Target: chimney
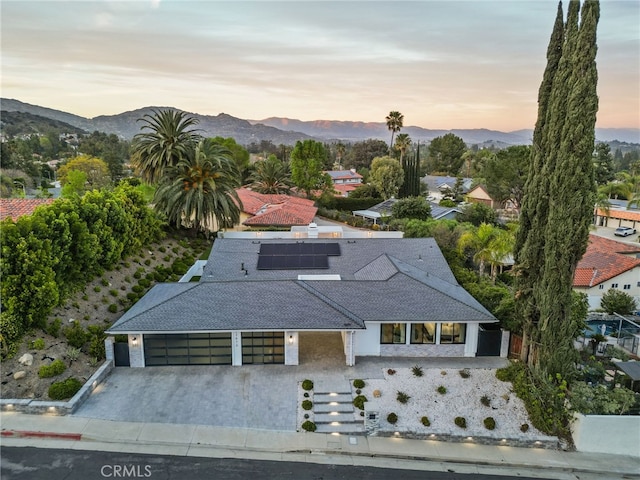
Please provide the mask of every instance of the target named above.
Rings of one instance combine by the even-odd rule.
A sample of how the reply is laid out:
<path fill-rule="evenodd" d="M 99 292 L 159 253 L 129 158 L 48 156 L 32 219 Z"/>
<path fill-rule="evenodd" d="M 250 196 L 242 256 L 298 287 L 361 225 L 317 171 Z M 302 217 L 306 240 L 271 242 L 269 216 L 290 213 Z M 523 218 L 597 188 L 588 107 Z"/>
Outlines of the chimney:
<path fill-rule="evenodd" d="M 318 238 L 319 231 L 316 223 L 310 223 L 308 226 L 307 230 L 308 234 L 308 238 Z"/>

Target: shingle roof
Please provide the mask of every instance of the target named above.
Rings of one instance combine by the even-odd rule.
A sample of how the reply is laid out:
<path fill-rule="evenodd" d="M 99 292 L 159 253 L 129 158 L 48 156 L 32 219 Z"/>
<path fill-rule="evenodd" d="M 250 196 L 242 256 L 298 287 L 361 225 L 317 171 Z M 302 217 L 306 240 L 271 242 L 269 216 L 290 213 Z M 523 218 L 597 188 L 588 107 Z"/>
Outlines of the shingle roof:
<path fill-rule="evenodd" d="M 37 199 L 15 198 L 2 198 L 0 201 L 0 221 L 9 218 L 15 221 L 20 217 L 26 215 L 31 215 L 35 210 L 39 206 L 53 203 L 54 199 Z"/>
<path fill-rule="evenodd" d="M 341 255 L 329 257 L 330 268 L 321 273 L 339 274 L 342 280 L 325 281 L 297 280 L 298 275 L 317 274 L 318 270 L 256 270 L 258 255 L 262 243 L 291 243 L 293 240 L 254 240 L 221 238 L 215 241 L 209 260 L 199 283 L 157 285 L 110 328 L 110 333 L 210 331 L 214 330 L 363 329 L 365 321 L 441 321 L 496 322 L 495 318 L 457 283 L 442 254 L 432 238 L 412 239 L 304 239 L 304 242 L 336 243 L 340 245 Z"/>
<path fill-rule="evenodd" d="M 331 177 L 332 181 L 343 179 L 363 179 L 362 175 L 361 175 L 356 172 L 349 170 L 341 170 L 339 171 L 334 170 L 330 171 L 325 171 Z"/>
<path fill-rule="evenodd" d="M 595 235 L 590 235 L 587 250 L 578 264 L 576 270 L 574 277 L 573 286 L 576 287 L 588 288 L 599 284 L 611 279 L 627 271 L 640 266 L 640 258 L 630 257 L 624 254 L 640 252 L 640 248 L 627 244 L 608 239 Z"/>

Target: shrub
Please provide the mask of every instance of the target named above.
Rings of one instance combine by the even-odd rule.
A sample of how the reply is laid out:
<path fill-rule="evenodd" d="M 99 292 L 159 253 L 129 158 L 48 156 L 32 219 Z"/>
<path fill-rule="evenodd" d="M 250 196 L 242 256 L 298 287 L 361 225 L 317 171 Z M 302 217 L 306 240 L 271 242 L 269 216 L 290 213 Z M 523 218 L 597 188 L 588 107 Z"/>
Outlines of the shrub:
<path fill-rule="evenodd" d="M 142 275 L 140 272 L 136 271 L 133 276 L 134 276 L 135 279 L 139 279 L 143 276 Z"/>
<path fill-rule="evenodd" d="M 53 400 L 63 400 L 68 399 L 72 397 L 79 391 L 83 384 L 78 379 L 71 377 L 61 382 L 56 382 L 51 385 L 48 390 L 48 396 Z"/>
<path fill-rule="evenodd" d="M 501 381 L 505 382 L 509 382 L 513 381 L 514 377 L 513 373 L 514 373 L 511 369 L 507 368 L 501 368 L 496 371 L 496 378 Z"/>
<path fill-rule="evenodd" d="M 494 418 L 492 417 L 488 417 L 483 420 L 483 421 L 485 428 L 489 430 L 494 430 L 496 426 L 496 423 Z"/>
<path fill-rule="evenodd" d="M 411 397 L 407 394 L 405 392 L 399 391 L 397 393 L 397 397 L 396 397 L 399 403 L 406 404 Z"/>
<path fill-rule="evenodd" d="M 480 398 L 480 401 L 484 406 L 489 407 L 490 405 L 490 400 L 488 396 L 485 395 Z"/>
<path fill-rule="evenodd" d="M 126 296 L 131 302 L 134 302 L 138 300 L 138 296 L 137 294 L 133 292 L 128 292 Z"/>
<path fill-rule="evenodd" d="M 101 291 L 101 287 L 99 286 L 95 286 L 94 289 L 95 292 L 98 293 Z"/>
<path fill-rule="evenodd" d="M 88 295 L 84 294 L 82 297 L 83 300 L 86 301 L 88 300 Z"/>
<path fill-rule="evenodd" d="M 421 422 L 423 426 L 428 427 L 432 424 L 427 416 L 423 416 L 422 418 L 421 416 Z"/>
<path fill-rule="evenodd" d="M 167 255 L 163 257 L 163 259 L 165 262 L 169 262 L 172 258 L 172 256 L 171 255 Z"/>
<path fill-rule="evenodd" d="M 138 283 L 139 285 L 144 288 L 148 288 L 149 287 L 151 283 L 149 279 L 143 278 L 138 281 Z"/>
<path fill-rule="evenodd" d="M 78 322 L 74 322 L 73 326 L 64 328 L 63 333 L 66 338 L 70 346 L 78 348 L 82 348 L 89 338 L 88 334 Z"/>
<path fill-rule="evenodd" d="M 525 423 L 526 424 L 522 424 L 520 427 L 521 432 L 525 433 L 526 432 L 529 430 L 529 425 Z"/>
<path fill-rule="evenodd" d="M 51 322 L 49 323 L 46 329 L 47 333 L 55 338 L 58 338 L 62 322 L 60 318 L 56 318 Z"/>
<path fill-rule="evenodd" d="M 161 253 L 165 253 L 166 252 L 166 248 L 164 246 L 160 246 L 158 249 Z"/>
<path fill-rule="evenodd" d="M 392 369 L 388 369 L 387 372 L 388 375 L 394 375 L 396 372 L 396 370 Z"/>
<path fill-rule="evenodd" d="M 175 261 L 172 266 L 172 272 L 173 274 L 182 275 L 186 274 L 189 268 L 187 265 L 180 261 Z"/>
<path fill-rule="evenodd" d="M 47 365 L 42 365 L 37 373 L 40 378 L 48 378 L 56 376 L 64 372 L 67 368 L 65 364 L 61 360 L 57 359 L 52 362 L 51 364 Z"/>
<path fill-rule="evenodd" d="M 44 339 L 40 338 L 38 338 L 31 342 L 31 348 L 38 350 L 41 350 L 45 348 L 45 344 Z"/>
<path fill-rule="evenodd" d="M 118 308 L 116 304 L 110 304 L 108 308 L 108 311 L 112 313 L 116 313 L 118 310 Z"/>
<path fill-rule="evenodd" d="M 389 413 L 387 417 L 387 422 L 393 425 L 397 424 L 398 418 L 397 414 L 393 413 Z"/>
<path fill-rule="evenodd" d="M 69 347 L 66 352 L 67 357 L 72 361 L 74 361 L 78 359 L 81 352 L 80 348 Z"/>
<path fill-rule="evenodd" d="M 459 375 L 464 379 L 466 379 L 470 377 L 470 373 L 468 369 L 464 369 L 459 371 Z"/>
<path fill-rule="evenodd" d="M 412 372 L 415 377 L 422 377 L 423 375 L 423 371 L 422 367 L 416 365 L 412 367 Z"/>
<path fill-rule="evenodd" d="M 110 295 L 114 297 L 117 297 L 118 295 L 118 291 L 115 289 L 110 289 L 109 292 Z"/>
<path fill-rule="evenodd" d="M 102 280 L 101 278 L 101 284 L 106 287 L 107 286 L 109 286 L 109 284 L 108 280 L 107 280 L 103 278 Z"/>
<path fill-rule="evenodd" d="M 355 379 L 353 382 L 353 386 L 358 389 L 360 389 L 364 388 L 365 384 L 364 380 L 360 379 Z"/>
<path fill-rule="evenodd" d="M 363 395 L 359 395 L 354 398 L 353 403 L 354 406 L 361 410 L 364 410 L 364 403 L 368 401 L 368 399 Z"/>
<path fill-rule="evenodd" d="M 309 400 L 304 400 L 302 403 L 302 408 L 305 410 L 311 410 L 313 406 L 313 403 Z"/>
<path fill-rule="evenodd" d="M 148 266 L 152 263 L 151 262 L 150 259 L 146 259 L 144 262 L 145 265 Z"/>
<path fill-rule="evenodd" d="M 140 293 L 142 293 L 144 289 L 143 288 L 143 287 L 139 285 L 135 285 L 132 287 L 132 291 L 139 294 Z"/>
<path fill-rule="evenodd" d="M 315 423 L 311 421 L 307 420 L 301 426 L 302 429 L 308 432 L 315 432 L 317 428 Z"/>
<path fill-rule="evenodd" d="M 312 390 L 314 385 L 312 380 L 308 379 L 305 379 L 302 383 L 302 388 L 305 390 Z"/>
<path fill-rule="evenodd" d="M 437 392 L 443 395 L 447 393 L 447 388 L 441 385 L 437 388 Z"/>
<path fill-rule="evenodd" d="M 89 350 L 89 354 L 97 360 L 102 360 L 106 358 L 106 354 L 104 342 L 104 336 L 95 336 L 90 340 Z"/>
<path fill-rule="evenodd" d="M 466 419 L 463 417 L 457 416 L 459 417 L 455 417 L 454 422 L 458 427 L 465 429 L 466 427 Z"/>
<path fill-rule="evenodd" d="M 78 309 L 80 308 L 79 303 L 77 302 L 73 302 L 72 305 L 73 308 Z"/>

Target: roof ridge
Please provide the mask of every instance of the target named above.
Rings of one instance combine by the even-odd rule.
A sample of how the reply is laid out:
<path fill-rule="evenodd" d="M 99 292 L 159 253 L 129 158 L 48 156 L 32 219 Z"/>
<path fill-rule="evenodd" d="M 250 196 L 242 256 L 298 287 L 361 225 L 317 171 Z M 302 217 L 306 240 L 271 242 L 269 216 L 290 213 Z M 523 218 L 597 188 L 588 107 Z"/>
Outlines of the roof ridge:
<path fill-rule="evenodd" d="M 437 276 L 425 271 L 421 270 L 394 257 L 388 256 L 400 272 L 421 283 L 436 290 L 450 298 L 466 305 L 479 313 L 495 318 L 487 309 L 458 283 L 453 284 Z M 461 297 L 451 293 L 451 287 L 456 289 L 456 294 L 461 293 Z"/>
<path fill-rule="evenodd" d="M 332 300 L 322 293 L 317 290 L 305 281 L 301 280 L 294 281 L 299 284 L 302 288 L 309 292 L 328 305 L 359 324 L 365 329 L 365 324 L 363 320 L 352 312 L 343 306 Z"/>

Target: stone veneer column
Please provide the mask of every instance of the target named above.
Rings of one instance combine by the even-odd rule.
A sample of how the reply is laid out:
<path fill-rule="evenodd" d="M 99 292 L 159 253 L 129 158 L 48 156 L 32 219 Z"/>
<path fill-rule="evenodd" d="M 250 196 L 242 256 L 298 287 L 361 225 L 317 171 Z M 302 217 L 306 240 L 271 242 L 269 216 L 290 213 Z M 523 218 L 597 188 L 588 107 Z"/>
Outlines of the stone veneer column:
<path fill-rule="evenodd" d="M 354 331 L 346 331 L 344 340 L 345 342 L 345 357 L 347 366 L 353 366 L 355 363 L 355 347 L 354 343 L 355 339 Z"/>
<path fill-rule="evenodd" d="M 509 330 L 502 329 L 501 347 L 500 352 L 500 357 L 505 358 L 507 358 L 509 353 L 509 349 L 510 337 L 511 334 Z"/>
<path fill-rule="evenodd" d="M 105 349 L 106 360 L 114 361 L 114 337 L 109 336 L 107 337 L 106 337 L 104 341 Z"/>
<path fill-rule="evenodd" d="M 299 335 L 297 331 L 284 331 L 284 345 L 285 365 L 299 365 Z M 292 341 L 290 341 L 290 337 L 292 337 Z"/>
<path fill-rule="evenodd" d="M 238 331 L 232 331 L 231 334 L 232 358 L 232 366 L 242 366 L 242 332 Z"/>
<path fill-rule="evenodd" d="M 142 334 L 139 333 L 135 334 L 129 334 L 128 339 L 129 351 L 130 367 L 135 368 L 140 368 L 145 367 L 144 356 L 144 351 L 143 338 Z"/>

